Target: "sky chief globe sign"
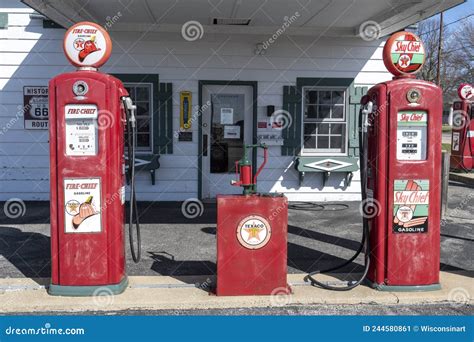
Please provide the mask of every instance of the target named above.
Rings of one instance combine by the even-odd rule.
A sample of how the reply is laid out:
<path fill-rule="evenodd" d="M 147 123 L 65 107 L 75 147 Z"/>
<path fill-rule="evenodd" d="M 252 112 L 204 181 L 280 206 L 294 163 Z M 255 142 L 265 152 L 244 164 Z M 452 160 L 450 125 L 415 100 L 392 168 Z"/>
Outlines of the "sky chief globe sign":
<path fill-rule="evenodd" d="M 415 34 L 410 32 L 402 31 L 394 34 L 389 38 L 385 44 L 383 51 L 383 59 L 385 66 L 389 72 L 396 76 L 407 76 L 416 74 L 420 70 L 424 63 L 425 59 L 425 50 L 421 39 Z"/>
<path fill-rule="evenodd" d="M 474 97 L 474 92 L 473 88 L 470 84 L 466 83 L 461 83 L 457 90 L 458 94 L 458 96 L 463 100 L 469 100 Z"/>
<path fill-rule="evenodd" d="M 98 68 L 104 64 L 110 57 L 112 50 L 112 42 L 109 35 L 105 29 L 99 25 L 91 22 L 80 22 L 70 27 L 65 34 L 63 44 L 64 53 L 72 65 L 79 67 L 91 67 Z"/>

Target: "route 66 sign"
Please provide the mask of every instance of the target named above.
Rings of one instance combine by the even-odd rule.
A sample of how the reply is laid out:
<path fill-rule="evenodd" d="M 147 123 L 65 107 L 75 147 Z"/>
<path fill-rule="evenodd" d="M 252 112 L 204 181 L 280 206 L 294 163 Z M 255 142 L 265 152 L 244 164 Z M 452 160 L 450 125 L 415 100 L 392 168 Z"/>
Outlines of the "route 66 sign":
<path fill-rule="evenodd" d="M 23 99 L 24 97 L 22 112 L 23 110 L 24 122 L 24 129 L 48 129 L 49 104 L 48 103 L 48 86 L 23 86 Z"/>

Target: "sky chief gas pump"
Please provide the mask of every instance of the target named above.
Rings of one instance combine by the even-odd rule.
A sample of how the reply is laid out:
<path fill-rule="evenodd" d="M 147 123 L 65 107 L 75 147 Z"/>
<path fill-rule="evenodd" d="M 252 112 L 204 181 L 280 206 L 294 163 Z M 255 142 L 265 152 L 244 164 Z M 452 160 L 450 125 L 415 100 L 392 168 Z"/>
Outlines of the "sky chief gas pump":
<path fill-rule="evenodd" d="M 474 168 L 474 107 L 471 100 L 474 98 L 474 92 L 472 86 L 464 83 L 459 86 L 458 93 L 460 100 L 453 102 L 453 121 L 451 147 L 451 153 L 450 166 L 453 171 L 464 172 L 472 172 Z"/>
<path fill-rule="evenodd" d="M 414 74 L 423 66 L 425 51 L 420 38 L 409 32 L 398 32 L 391 36 L 385 44 L 383 52 L 384 64 L 395 77 L 389 81 L 380 83 L 369 89 L 368 94 L 363 97 L 359 123 L 360 157 L 363 224 L 363 234 L 361 246 L 352 258 L 338 267 L 311 273 L 308 278 L 314 285 L 333 290 L 348 290 L 358 285 L 366 279 L 371 286 L 379 290 L 393 290 L 414 291 L 439 289 L 440 232 L 441 147 L 442 89 L 430 82 L 415 79 Z M 365 254 L 365 272 L 358 281 L 349 282 L 347 286 L 330 286 L 315 279 L 315 274 L 332 271 L 353 261 L 362 250 Z"/>
<path fill-rule="evenodd" d="M 135 107 L 121 81 L 109 75 L 96 71 L 110 58 L 112 43 L 107 31 L 95 23 L 82 22 L 72 26 L 66 33 L 63 46 L 66 57 L 79 70 L 61 74 L 52 79 L 49 84 L 50 107 L 50 156 L 52 277 L 49 293 L 53 295 L 78 296 L 95 294 L 97 290 L 107 288 L 109 293 L 122 293 L 128 284 L 125 268 L 124 232 L 125 176 L 124 136 L 126 124 L 128 135 L 128 169 L 130 180 L 130 241 L 133 259 L 137 262 L 140 258 L 140 235 L 137 216 L 134 184 Z M 138 250 L 133 247 L 132 225 L 134 216 L 137 230 Z"/>
<path fill-rule="evenodd" d="M 217 283 L 216 292 L 217 296 L 242 295 L 271 295 L 290 294 L 290 289 L 287 283 L 287 242 L 288 200 L 283 194 L 262 194 L 256 192 L 257 178 L 267 161 L 268 155 L 267 145 L 244 145 L 244 155 L 242 159 L 236 162 L 236 173 L 239 181 L 232 181 L 231 185 L 243 187 L 243 195 L 217 195 Z M 253 149 L 255 154 L 258 148 L 263 149 L 263 162 L 254 175 L 252 165 L 249 159 L 249 150 Z"/>

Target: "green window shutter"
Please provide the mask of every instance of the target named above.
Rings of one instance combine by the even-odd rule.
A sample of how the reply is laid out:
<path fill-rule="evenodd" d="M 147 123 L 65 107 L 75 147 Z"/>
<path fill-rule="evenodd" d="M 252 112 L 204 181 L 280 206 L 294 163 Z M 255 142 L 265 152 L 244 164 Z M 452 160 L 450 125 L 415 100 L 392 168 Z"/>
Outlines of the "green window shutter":
<path fill-rule="evenodd" d="M 283 110 L 287 111 L 291 118 L 291 125 L 289 125 L 282 130 L 283 144 L 281 148 L 282 156 L 295 156 L 300 152 L 301 146 L 301 121 L 302 117 L 301 110 L 301 95 L 296 86 L 283 86 Z"/>
<path fill-rule="evenodd" d="M 172 83 L 159 83 L 159 87 L 157 95 L 157 100 L 158 120 L 155 120 L 155 140 L 154 139 L 155 144 L 154 149 L 155 153 L 164 154 L 173 154 L 173 114 Z"/>
<path fill-rule="evenodd" d="M 0 29 L 8 29 L 8 13 L 2 13 L 4 12 L 0 13 Z"/>
<path fill-rule="evenodd" d="M 359 139 L 358 135 L 359 131 L 359 119 L 360 103 L 362 96 L 367 93 L 368 87 L 356 87 L 352 83 L 348 90 L 349 92 L 349 103 L 347 108 L 346 108 L 348 116 L 348 146 L 348 152 L 349 156 L 359 156 Z"/>

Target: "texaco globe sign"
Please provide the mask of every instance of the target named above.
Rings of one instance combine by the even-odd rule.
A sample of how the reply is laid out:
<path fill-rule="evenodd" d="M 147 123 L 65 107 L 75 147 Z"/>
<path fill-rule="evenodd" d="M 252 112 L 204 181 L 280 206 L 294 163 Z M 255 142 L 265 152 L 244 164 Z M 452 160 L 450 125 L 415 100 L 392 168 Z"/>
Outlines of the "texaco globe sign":
<path fill-rule="evenodd" d="M 462 83 L 458 88 L 458 96 L 463 100 L 470 100 L 474 95 L 473 87 L 469 84 L 465 83 Z"/>
<path fill-rule="evenodd" d="M 112 42 L 109 35 L 105 29 L 99 25 L 91 22 L 81 22 L 74 25 L 68 29 L 64 37 L 63 46 L 64 52 L 67 58 L 74 66 L 81 67 L 93 67 L 98 68 L 104 64 L 109 59 L 112 49 Z"/>
<path fill-rule="evenodd" d="M 383 60 L 385 65 L 389 72 L 396 76 L 403 76 L 415 74 L 420 70 L 424 63 L 425 57 L 425 50 L 422 42 L 418 36 L 410 32 L 397 32 L 390 37 L 385 44 L 383 51 Z"/>
<path fill-rule="evenodd" d="M 265 246 L 269 242 L 271 235 L 271 227 L 268 221 L 264 218 L 260 216 L 256 215 L 251 215 L 246 217 L 240 221 L 237 227 L 237 238 L 240 244 L 246 248 L 251 249 L 259 249 Z"/>

